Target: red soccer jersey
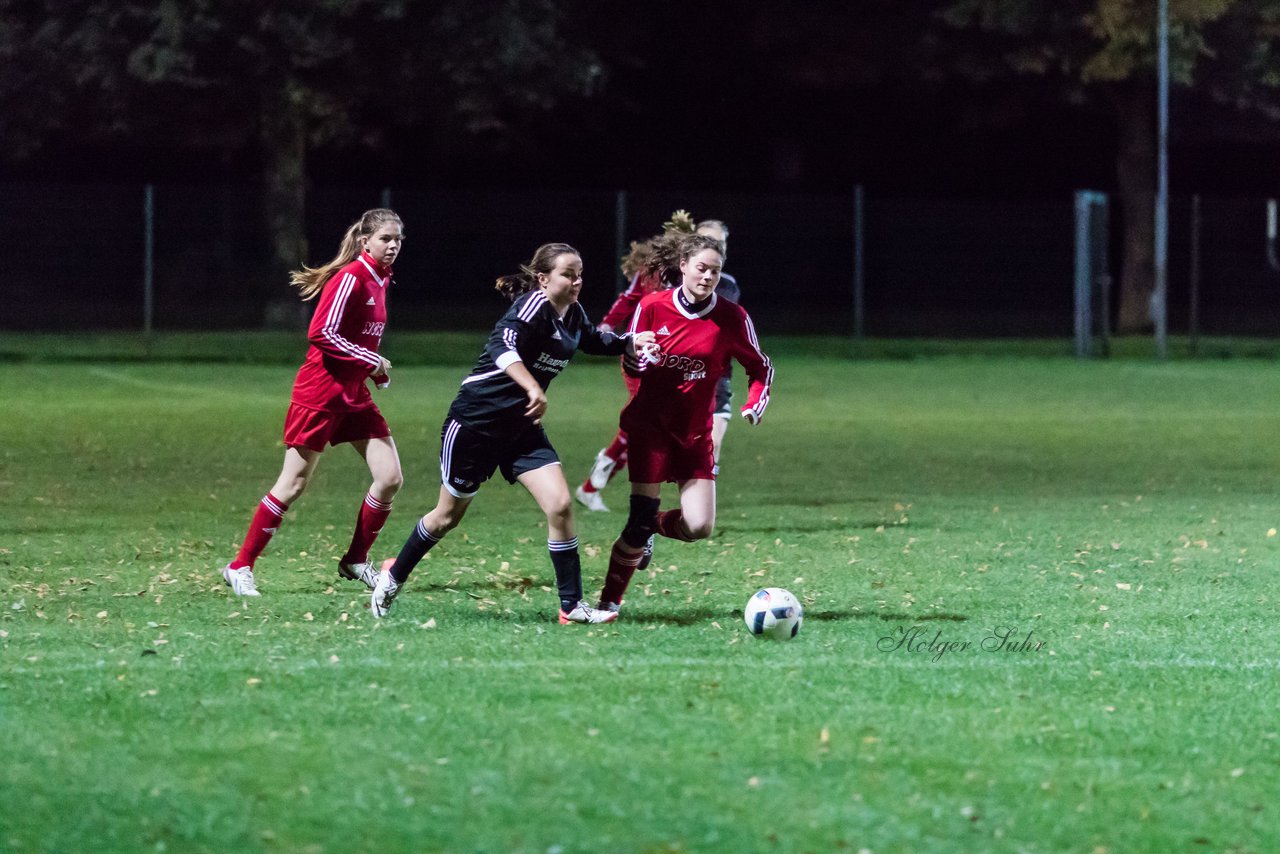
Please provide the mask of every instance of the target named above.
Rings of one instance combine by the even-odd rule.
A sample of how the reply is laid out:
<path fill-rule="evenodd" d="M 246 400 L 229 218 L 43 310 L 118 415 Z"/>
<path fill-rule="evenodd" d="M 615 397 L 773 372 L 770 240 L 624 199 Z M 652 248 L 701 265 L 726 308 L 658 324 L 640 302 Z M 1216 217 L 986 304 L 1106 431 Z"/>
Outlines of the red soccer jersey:
<path fill-rule="evenodd" d="M 616 332 L 631 321 L 637 305 L 643 297 L 651 293 L 665 289 L 669 286 L 662 282 L 659 273 L 650 274 L 642 271 L 633 276 L 630 284 L 617 298 L 601 321 L 601 325 L 607 325 Z"/>
<path fill-rule="evenodd" d="M 695 314 L 688 311 L 678 300 L 679 288 L 644 296 L 630 326 L 632 332 L 653 331 L 661 352 L 656 361 L 627 360 L 640 374 L 640 388 L 622 413 L 621 424 L 623 430 L 658 429 L 686 441 L 711 431 L 713 400 L 718 379 L 723 375 L 731 357 L 743 365 L 749 379 L 748 399 L 741 411 L 759 421 L 769 401 L 773 370 L 770 360 L 760 349 L 752 321 L 743 308 L 714 294 L 707 305 Z"/>
<path fill-rule="evenodd" d="M 309 327 L 310 348 L 296 378 L 291 402 L 313 409 L 332 412 L 352 411 L 373 406 L 372 398 L 365 382 L 380 365 L 379 349 L 386 322 L 386 291 L 391 279 L 392 269 L 377 263 L 363 251 L 357 258 L 340 269 L 324 286 Z"/>

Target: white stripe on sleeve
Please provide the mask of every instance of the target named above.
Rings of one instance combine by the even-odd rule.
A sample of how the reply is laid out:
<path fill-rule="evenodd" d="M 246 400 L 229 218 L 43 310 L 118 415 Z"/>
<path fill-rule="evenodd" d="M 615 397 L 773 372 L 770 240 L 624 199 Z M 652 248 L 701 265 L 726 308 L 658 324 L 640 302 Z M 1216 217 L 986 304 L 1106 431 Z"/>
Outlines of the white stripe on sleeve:
<path fill-rule="evenodd" d="M 531 322 L 541 308 L 547 301 L 545 294 L 538 290 L 530 297 L 522 308 L 518 312 L 517 317 L 526 323 Z"/>
<path fill-rule="evenodd" d="M 774 370 L 770 360 L 760 347 L 753 323 L 749 315 L 746 315 L 744 324 L 747 335 L 748 341 L 762 360 L 766 368 L 766 376 L 764 382 L 764 388 L 759 399 L 752 408 L 757 420 L 761 419 L 769 402 L 770 396 L 770 390 L 774 375 Z"/>
<path fill-rule="evenodd" d="M 336 349 L 375 368 L 381 364 L 380 358 L 375 352 L 355 344 L 342 336 L 338 332 L 346 305 L 356 282 L 355 276 L 350 273 L 345 273 L 339 283 L 321 331 L 321 336 Z"/>

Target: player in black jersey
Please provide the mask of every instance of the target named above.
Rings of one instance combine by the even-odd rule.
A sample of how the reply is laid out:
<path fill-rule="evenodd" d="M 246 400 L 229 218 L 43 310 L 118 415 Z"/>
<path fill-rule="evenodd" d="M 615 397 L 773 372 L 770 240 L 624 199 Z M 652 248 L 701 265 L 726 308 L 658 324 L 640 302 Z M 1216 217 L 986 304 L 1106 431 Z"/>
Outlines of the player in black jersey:
<path fill-rule="evenodd" d="M 732 395 L 731 383 L 732 363 L 718 381 L 713 412 L 713 456 L 718 472 L 718 464 L 725 435 L 733 414 L 731 405 Z M 728 300 L 736 304 L 741 303 L 741 290 L 735 277 L 722 271 L 716 290 L 718 298 Z M 709 235 L 727 244 L 729 229 L 723 221 L 711 219 L 702 221 L 698 224 L 696 233 Z"/>
<path fill-rule="evenodd" d="M 577 301 L 582 287 L 582 260 L 577 251 L 565 243 L 543 244 L 519 274 L 498 278 L 496 287 L 514 303 L 493 329 L 483 352 L 452 403 L 442 429 L 441 469 L 442 483 L 437 506 L 420 520 L 392 564 L 380 572 L 370 600 L 373 616 L 384 617 L 415 566 L 442 537 L 459 524 L 481 484 L 499 470 L 508 482 L 524 485 L 547 516 L 549 552 L 557 580 L 561 624 L 610 622 L 617 614 L 589 607 L 582 599 L 581 569 L 570 494 L 558 457 L 540 423 L 547 406 L 546 389 L 579 349 L 592 355 L 635 355 L 635 347 L 653 343 L 653 333 L 617 334 L 596 330 Z"/>

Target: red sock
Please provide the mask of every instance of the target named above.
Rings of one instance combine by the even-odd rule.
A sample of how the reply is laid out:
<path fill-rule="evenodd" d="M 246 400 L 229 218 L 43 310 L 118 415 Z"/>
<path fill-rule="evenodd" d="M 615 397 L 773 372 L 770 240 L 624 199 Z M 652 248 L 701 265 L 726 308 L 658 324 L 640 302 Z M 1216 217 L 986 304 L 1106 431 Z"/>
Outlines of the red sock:
<path fill-rule="evenodd" d="M 253 567 L 256 560 L 261 554 L 281 524 L 287 505 L 275 498 L 268 492 L 261 500 L 256 509 L 240 550 L 229 566 L 233 568 Z"/>
<path fill-rule="evenodd" d="M 619 431 L 612 443 L 604 450 L 605 455 L 616 461 L 616 465 L 610 476 L 610 480 L 626 467 L 628 458 L 628 440 L 625 432 Z"/>
<path fill-rule="evenodd" d="M 600 596 L 600 602 L 620 604 L 633 575 L 643 556 L 643 551 L 632 554 L 622 551 L 619 547 L 619 542 L 614 543 L 611 553 L 605 583 Z"/>
<path fill-rule="evenodd" d="M 615 466 L 609 473 L 607 483 L 612 481 L 627 465 L 627 438 L 625 432 L 619 431 L 615 438 L 607 448 L 603 449 L 602 453 L 615 462 Z M 590 474 L 580 487 L 584 493 L 592 493 L 600 491 L 590 482 Z"/>
<path fill-rule="evenodd" d="M 391 501 L 383 502 L 377 499 L 371 494 L 367 494 L 361 506 L 352 539 L 346 554 L 342 559 L 345 563 L 361 563 L 367 561 L 369 550 L 375 541 L 391 511 L 392 505 Z"/>
<path fill-rule="evenodd" d="M 682 511 L 678 508 L 658 514 L 657 533 L 668 538 L 691 542 L 693 539 L 683 521 Z"/>

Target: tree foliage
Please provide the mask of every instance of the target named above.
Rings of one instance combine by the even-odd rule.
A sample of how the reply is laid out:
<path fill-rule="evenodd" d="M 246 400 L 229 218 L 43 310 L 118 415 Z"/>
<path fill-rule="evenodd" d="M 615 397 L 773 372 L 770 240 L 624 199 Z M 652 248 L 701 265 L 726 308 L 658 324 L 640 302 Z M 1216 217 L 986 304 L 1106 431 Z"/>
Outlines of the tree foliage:
<path fill-rule="evenodd" d="M 603 80 L 602 64 L 590 50 L 565 41 L 558 5 L 552 0 L 499 0 L 490 4 L 459 0 L 94 0 L 0 0 L 0 112 L 0 152 L 9 157 L 26 157 L 52 138 L 127 139 L 183 150 L 214 150 L 229 157 L 252 151 L 262 167 L 265 215 L 278 266 L 294 265 L 307 256 L 302 234 L 307 156 L 320 145 L 377 151 L 395 127 L 425 128 L 425 133 L 502 145 L 522 122 L 555 106 L 560 97 L 596 92 Z"/>
<path fill-rule="evenodd" d="M 939 36 L 940 51 L 950 55 L 946 66 L 973 80 L 996 82 L 1011 75 L 1046 77 L 1057 81 L 1070 101 L 1099 101 L 1111 109 L 1117 129 L 1116 169 L 1124 233 L 1118 330 L 1134 332 L 1151 324 L 1150 301 L 1154 286 L 1152 210 L 1156 177 L 1155 86 L 1157 56 L 1156 3 L 1145 0 L 954 0 L 939 12 L 939 19 L 962 39 Z M 1171 82 L 1185 90 L 1198 90 L 1204 100 L 1269 120 L 1280 118 L 1280 3 L 1270 0 L 1169 0 L 1169 66 Z"/>
<path fill-rule="evenodd" d="M 272 0 L 167 0 L 112 2 L 93 0 L 0 0 L 0 57 L 7 69 L 0 77 L 0 103 L 11 118 L 0 129 L 8 156 L 26 155 L 59 130 L 103 136 L 158 133 L 171 142 L 210 146 L 242 144 L 256 136 L 263 101 L 278 106 L 279 96 L 270 90 L 288 89 L 307 122 L 309 142 L 378 145 L 385 126 L 429 122 L 442 131 L 476 134 L 509 129 L 522 115 L 550 109 L 563 96 L 596 91 L 603 83 L 603 67 L 591 50 L 564 42 L 560 10 L 552 0 L 502 0 L 494 4 L 464 0 Z"/>

